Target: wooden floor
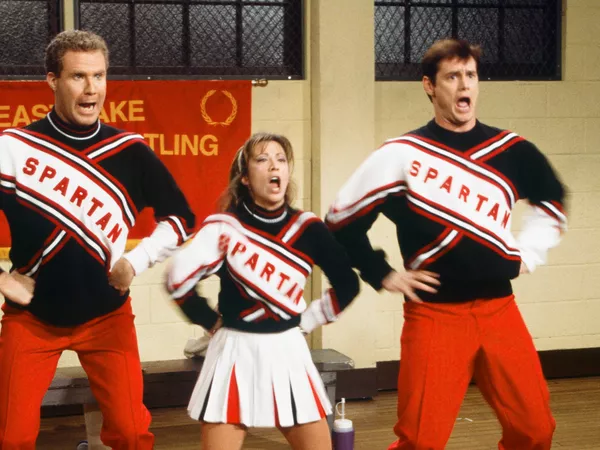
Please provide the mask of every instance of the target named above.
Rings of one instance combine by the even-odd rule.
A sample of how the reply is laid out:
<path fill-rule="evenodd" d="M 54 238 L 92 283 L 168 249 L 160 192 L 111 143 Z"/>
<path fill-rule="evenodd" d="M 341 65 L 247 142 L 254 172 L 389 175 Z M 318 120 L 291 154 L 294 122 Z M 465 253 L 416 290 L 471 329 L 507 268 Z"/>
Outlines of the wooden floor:
<path fill-rule="evenodd" d="M 557 424 L 553 448 L 563 450 L 600 450 L 600 378 L 553 380 L 549 382 L 553 411 Z M 381 392 L 374 400 L 352 401 L 347 406 L 348 415 L 354 422 L 356 433 L 355 450 L 373 450 L 384 449 L 395 438 L 391 430 L 395 419 L 395 392 Z M 452 450 L 469 450 L 496 449 L 500 431 L 496 418 L 475 387 L 470 387 L 462 408 L 447 449 Z M 152 411 L 153 417 L 152 431 L 156 434 L 156 450 L 200 450 L 199 424 L 186 417 L 185 408 L 172 409 L 156 409 Z M 37 450 L 74 450 L 77 442 L 85 436 L 82 416 L 43 419 L 37 446 Z M 289 448 L 285 441 L 276 431 L 264 430 L 253 430 L 248 436 L 244 446 L 245 450 L 281 450 Z"/>

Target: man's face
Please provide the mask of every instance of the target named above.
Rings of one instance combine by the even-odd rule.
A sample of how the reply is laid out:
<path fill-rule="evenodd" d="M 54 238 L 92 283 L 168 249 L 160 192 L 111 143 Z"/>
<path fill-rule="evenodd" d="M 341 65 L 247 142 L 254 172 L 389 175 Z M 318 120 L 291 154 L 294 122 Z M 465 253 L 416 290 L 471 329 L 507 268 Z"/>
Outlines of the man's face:
<path fill-rule="evenodd" d="M 445 59 L 440 61 L 435 83 L 427 77 L 423 77 L 423 85 L 426 92 L 431 98 L 433 103 L 436 123 L 441 126 L 452 131 L 461 132 L 467 131 L 473 128 L 476 122 L 476 106 L 479 90 L 477 68 L 477 62 L 471 57 L 463 61 L 459 58 Z"/>
<path fill-rule="evenodd" d="M 63 58 L 63 68 L 61 74 L 48 73 L 46 80 L 55 93 L 55 110 L 64 122 L 79 126 L 90 126 L 96 122 L 101 111 L 106 95 L 106 80 L 107 64 L 103 53 L 99 50 L 90 52 L 80 51 L 67 51 Z"/>

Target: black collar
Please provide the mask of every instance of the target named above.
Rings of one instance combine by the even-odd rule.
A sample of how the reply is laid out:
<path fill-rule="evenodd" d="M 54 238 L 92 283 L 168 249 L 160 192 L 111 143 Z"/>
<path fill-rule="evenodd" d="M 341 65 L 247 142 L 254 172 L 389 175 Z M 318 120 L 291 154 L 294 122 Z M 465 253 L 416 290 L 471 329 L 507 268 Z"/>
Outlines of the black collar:
<path fill-rule="evenodd" d="M 53 108 L 47 116 L 48 120 L 54 129 L 64 136 L 76 140 L 85 140 L 93 137 L 100 131 L 100 123 L 98 119 L 94 124 L 87 126 L 81 126 L 68 123 L 62 120 Z"/>

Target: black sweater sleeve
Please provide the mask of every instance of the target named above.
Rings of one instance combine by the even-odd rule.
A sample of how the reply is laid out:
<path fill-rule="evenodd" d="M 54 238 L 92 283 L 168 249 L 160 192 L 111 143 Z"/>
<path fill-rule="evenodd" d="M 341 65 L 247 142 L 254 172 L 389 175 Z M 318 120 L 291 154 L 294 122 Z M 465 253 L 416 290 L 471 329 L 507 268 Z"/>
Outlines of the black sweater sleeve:
<path fill-rule="evenodd" d="M 325 225 L 320 220 L 314 222 L 305 232 L 313 243 L 314 247 L 313 255 L 315 264 L 323 270 L 332 287 L 324 292 L 321 298 L 312 301 L 305 311 L 301 313 L 300 327 L 307 333 L 319 326 L 335 321 L 339 315 L 351 302 L 355 298 L 359 291 L 358 279 L 343 248 L 333 237 Z"/>
<path fill-rule="evenodd" d="M 562 208 L 565 196 L 565 189 L 554 170 L 547 159 L 536 146 L 529 142 L 525 141 L 520 147 L 517 156 L 519 161 L 517 165 L 518 169 L 518 185 L 521 197 L 528 199 L 531 205 L 542 206 L 544 202 L 554 202 Z"/>
<path fill-rule="evenodd" d="M 336 239 L 345 249 L 351 262 L 352 266 L 357 268 L 360 272 L 361 278 L 375 289 L 379 291 L 382 287 L 382 280 L 393 270 L 387 261 L 385 252 L 381 249 L 374 249 L 367 234 L 380 212 L 379 208 L 374 208 L 366 215 L 361 217 L 341 228 L 336 228 L 333 224 L 327 223 L 332 229 L 333 235 Z"/>
<path fill-rule="evenodd" d="M 146 204 L 154 209 L 154 214 L 157 222 L 168 221 L 178 233 L 180 233 L 182 242 L 188 239 L 195 226 L 195 216 L 190 207 L 183 193 L 177 184 L 172 175 L 165 166 L 150 148 L 146 148 L 146 154 L 143 160 L 143 174 L 142 178 L 143 188 L 143 193 Z"/>
<path fill-rule="evenodd" d="M 195 225 L 195 217 L 184 195 L 177 185 L 171 174 L 149 147 L 140 143 L 136 149 L 135 159 L 140 177 L 140 190 L 144 200 L 142 206 L 153 208 L 157 225 L 151 235 L 142 240 L 138 246 L 125 255 L 134 268 L 136 274 L 140 273 L 157 262 L 163 261 L 180 245 L 189 239 Z"/>
<path fill-rule="evenodd" d="M 176 299 L 176 303 L 189 320 L 193 323 L 201 326 L 207 330 L 213 329 L 219 317 L 219 314 L 209 306 L 206 298 L 200 295 L 193 289 L 184 295 L 182 298 Z"/>
<path fill-rule="evenodd" d="M 315 264 L 320 267 L 328 279 L 333 291 L 331 294 L 334 300 L 333 306 L 338 313 L 344 310 L 358 294 L 359 290 L 359 285 L 358 278 L 352 268 L 350 260 L 344 248 L 335 239 L 323 222 L 319 221 L 312 224 L 309 229 L 313 234 L 316 245 L 315 252 Z"/>
<path fill-rule="evenodd" d="M 532 208 L 529 214 L 525 215 L 523 224 L 517 240 L 523 262 L 531 273 L 538 266 L 546 263 L 548 250 L 560 242 L 561 236 L 567 227 L 567 218 L 565 210 L 565 189 L 546 157 L 532 144 L 525 141 L 513 156 L 517 159 L 517 165 L 518 170 L 517 185 L 520 197 L 527 199 Z"/>

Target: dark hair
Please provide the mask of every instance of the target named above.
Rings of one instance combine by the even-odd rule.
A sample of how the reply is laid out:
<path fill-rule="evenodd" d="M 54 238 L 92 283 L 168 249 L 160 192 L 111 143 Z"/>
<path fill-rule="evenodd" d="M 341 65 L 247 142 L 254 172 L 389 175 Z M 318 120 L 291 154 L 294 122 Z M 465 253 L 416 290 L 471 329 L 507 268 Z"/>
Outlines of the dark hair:
<path fill-rule="evenodd" d="M 475 61 L 478 67 L 481 54 L 481 50 L 480 46 L 472 44 L 465 40 L 451 38 L 453 39 L 444 39 L 436 41 L 427 51 L 423 57 L 421 64 L 422 68 L 422 73 L 424 77 L 428 77 L 435 86 L 436 80 L 436 76 L 439 69 L 439 63 L 443 60 L 457 58 L 461 60 L 466 60 L 472 57 Z"/>
<path fill-rule="evenodd" d="M 250 137 L 236 153 L 231 165 L 229 176 L 229 186 L 221 196 L 220 205 L 220 210 L 225 211 L 232 206 L 237 206 L 239 202 L 251 197 L 248 187 L 242 183 L 242 178 L 248 175 L 248 162 L 255 149 L 260 149 L 269 142 L 277 142 L 284 150 L 290 169 L 290 174 L 293 166 L 293 149 L 291 143 L 285 136 L 269 133 L 255 133 Z M 291 178 L 285 194 L 285 201 L 288 205 L 293 201 L 294 193 L 294 188 Z"/>
<path fill-rule="evenodd" d="M 46 48 L 45 53 L 45 66 L 47 74 L 51 72 L 60 77 L 63 67 L 63 57 L 68 51 L 85 52 L 101 51 L 105 59 L 107 69 L 109 64 L 109 53 L 107 45 L 103 38 L 96 34 L 91 32 L 78 30 L 68 30 L 60 33 L 53 38 Z"/>

